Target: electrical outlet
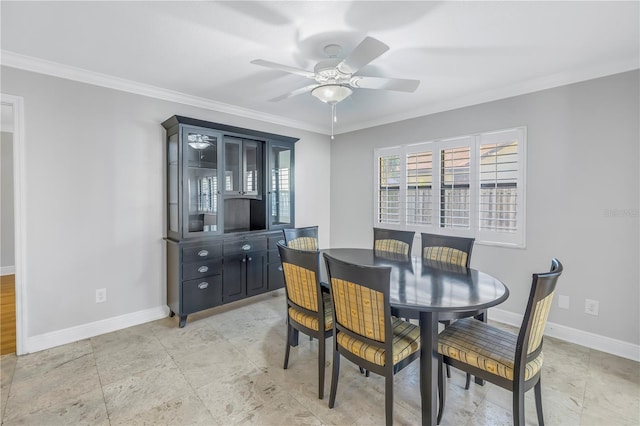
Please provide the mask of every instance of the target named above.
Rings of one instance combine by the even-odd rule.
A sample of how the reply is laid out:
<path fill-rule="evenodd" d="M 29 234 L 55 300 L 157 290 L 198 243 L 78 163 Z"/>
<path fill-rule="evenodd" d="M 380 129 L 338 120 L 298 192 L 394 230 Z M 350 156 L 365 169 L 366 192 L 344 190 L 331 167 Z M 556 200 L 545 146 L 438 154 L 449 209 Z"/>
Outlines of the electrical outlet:
<path fill-rule="evenodd" d="M 590 299 L 586 299 L 585 302 L 585 313 L 592 315 L 597 316 L 599 311 L 599 301 Z"/>
<path fill-rule="evenodd" d="M 96 293 L 95 297 L 96 299 L 96 303 L 102 303 L 106 302 L 107 298 L 106 288 L 101 288 L 103 289 L 96 289 Z"/>
<path fill-rule="evenodd" d="M 570 305 L 570 300 L 569 296 L 563 295 L 559 295 L 558 300 L 558 307 L 564 309 L 569 309 Z"/>

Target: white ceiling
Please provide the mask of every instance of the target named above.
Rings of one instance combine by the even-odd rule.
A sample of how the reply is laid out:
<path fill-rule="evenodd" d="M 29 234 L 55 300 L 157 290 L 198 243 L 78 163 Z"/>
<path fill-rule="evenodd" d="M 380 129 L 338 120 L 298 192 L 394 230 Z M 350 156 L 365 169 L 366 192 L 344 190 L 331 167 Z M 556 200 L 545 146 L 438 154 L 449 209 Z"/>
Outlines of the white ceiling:
<path fill-rule="evenodd" d="M 640 5 L 639 1 L 565 2 L 476 1 L 460 2 L 395 1 L 203 2 L 171 2 L 163 1 L 119 2 L 74 1 L 16 2 L 3 0 L 0 5 L 2 64 L 88 81 L 97 78 L 106 85 L 113 81 L 115 87 L 133 87 L 135 82 L 191 103 L 227 112 L 238 113 L 324 133 L 330 132 L 330 108 L 307 93 L 278 102 L 269 102 L 273 98 L 311 83 L 306 78 L 250 64 L 258 58 L 311 70 L 317 61 L 324 60 L 323 46 L 334 43 L 342 45 L 347 54 L 367 35 L 390 45 L 390 50 L 360 70 L 358 74 L 422 80 L 415 93 L 357 89 L 351 97 L 338 105 L 338 133 L 634 69 L 640 67 Z"/>

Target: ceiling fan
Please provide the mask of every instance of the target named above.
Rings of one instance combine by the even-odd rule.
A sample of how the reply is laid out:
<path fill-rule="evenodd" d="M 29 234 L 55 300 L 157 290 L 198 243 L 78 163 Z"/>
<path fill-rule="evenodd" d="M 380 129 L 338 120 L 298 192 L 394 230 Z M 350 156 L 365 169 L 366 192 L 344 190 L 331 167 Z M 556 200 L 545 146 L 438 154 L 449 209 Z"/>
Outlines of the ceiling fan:
<path fill-rule="evenodd" d="M 371 37 L 366 37 L 344 60 L 337 57 L 343 48 L 338 44 L 330 44 L 324 47 L 324 52 L 330 57 L 316 64 L 313 72 L 261 59 L 251 60 L 252 64 L 258 65 L 306 77 L 314 81 L 314 83 L 275 98 L 270 101 L 280 101 L 291 97 L 310 92 L 316 98 L 332 106 L 332 140 L 333 138 L 333 124 L 336 120 L 335 105 L 350 96 L 354 89 L 371 89 L 407 92 L 414 92 L 420 84 L 419 80 L 388 78 L 356 75 L 359 70 L 387 51 L 390 47 L 380 41 Z"/>

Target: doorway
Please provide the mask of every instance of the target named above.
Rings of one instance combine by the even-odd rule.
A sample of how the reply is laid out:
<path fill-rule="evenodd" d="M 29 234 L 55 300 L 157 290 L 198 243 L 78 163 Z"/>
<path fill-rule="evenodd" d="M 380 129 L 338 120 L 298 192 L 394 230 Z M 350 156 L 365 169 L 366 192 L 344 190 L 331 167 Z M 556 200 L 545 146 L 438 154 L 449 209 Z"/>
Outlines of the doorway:
<path fill-rule="evenodd" d="M 1 143 L 0 159 L 2 163 L 1 214 L 1 229 L 0 264 L 2 317 L 2 336 L 0 347 L 2 354 L 9 353 L 15 353 L 19 355 L 25 353 L 23 345 L 24 329 L 23 313 L 24 279 L 22 231 L 22 198 L 23 144 L 23 110 L 23 98 L 10 95 L 1 94 L 0 101 L 2 110 Z"/>

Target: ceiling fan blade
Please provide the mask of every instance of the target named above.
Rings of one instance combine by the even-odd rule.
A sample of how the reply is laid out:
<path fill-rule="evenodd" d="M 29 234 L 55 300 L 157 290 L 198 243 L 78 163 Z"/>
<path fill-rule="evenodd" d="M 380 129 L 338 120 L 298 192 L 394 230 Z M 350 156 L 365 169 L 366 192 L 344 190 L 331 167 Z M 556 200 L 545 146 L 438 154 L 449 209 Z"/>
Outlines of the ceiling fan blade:
<path fill-rule="evenodd" d="M 352 52 L 349 56 L 342 61 L 337 67 L 340 71 L 346 74 L 354 74 L 361 68 L 369 63 L 384 53 L 389 50 L 389 46 L 371 37 L 366 37 Z"/>
<path fill-rule="evenodd" d="M 260 59 L 256 59 L 251 61 L 251 63 L 257 65 L 290 73 L 303 76 L 309 78 L 314 78 L 315 74 L 309 71 L 273 62 Z"/>
<path fill-rule="evenodd" d="M 420 83 L 420 80 L 402 79 L 388 78 L 372 77 L 358 76 L 353 78 L 350 84 L 354 87 L 358 88 L 375 89 L 408 92 L 414 92 L 418 87 Z"/>
<path fill-rule="evenodd" d="M 269 100 L 272 102 L 276 102 L 295 96 L 309 92 L 321 85 L 317 84 L 313 84 L 305 87 L 300 88 L 286 94 L 277 97 Z"/>

